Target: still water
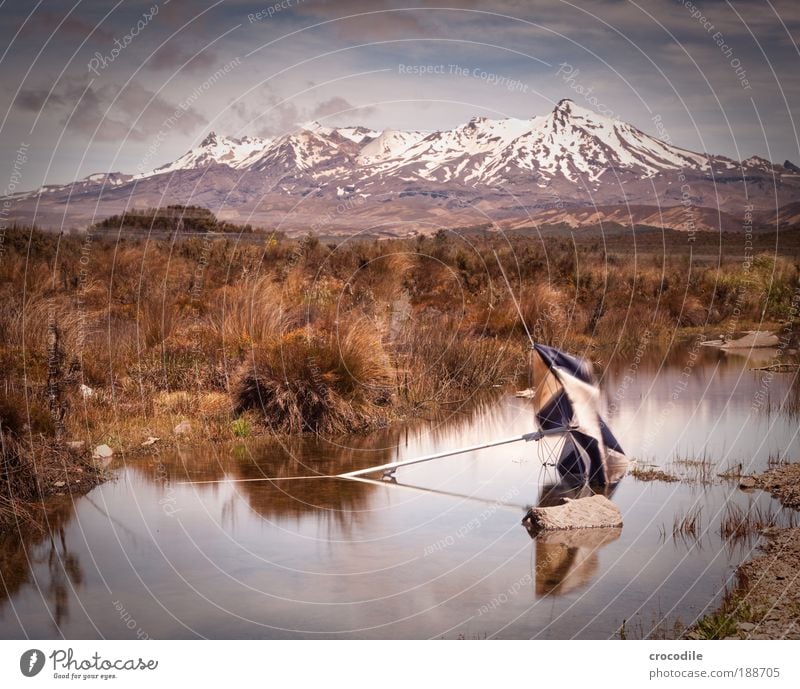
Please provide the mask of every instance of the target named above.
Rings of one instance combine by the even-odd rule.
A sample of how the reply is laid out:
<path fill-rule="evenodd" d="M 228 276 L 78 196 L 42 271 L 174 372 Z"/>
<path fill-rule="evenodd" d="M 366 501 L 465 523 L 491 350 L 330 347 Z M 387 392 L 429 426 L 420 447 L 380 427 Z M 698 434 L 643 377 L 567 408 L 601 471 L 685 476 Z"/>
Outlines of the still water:
<path fill-rule="evenodd" d="M 533 430 L 530 402 L 506 394 L 437 419 L 337 443 L 304 438 L 287 444 L 252 440 L 235 445 L 186 448 L 118 462 L 117 477 L 82 497 L 53 504 L 49 533 L 0 536 L 0 638 L 614 638 L 625 619 L 627 636 L 668 634 L 714 607 L 737 567 L 757 546 L 755 539 L 723 540 L 718 525 L 730 503 L 777 511 L 784 524 L 791 518 L 768 494 L 743 491 L 717 474 L 741 463 L 745 472 L 763 469 L 780 458 L 800 459 L 797 415 L 779 408 L 785 397 L 798 401 L 792 373 L 768 375 L 751 369 L 769 361 L 770 351 L 753 358 L 704 348 L 681 349 L 639 361 L 631 354 L 606 367 L 602 383 L 609 423 L 629 456 L 682 476 L 682 482 L 645 482 L 628 475 L 611 496 L 624 515 L 623 529 L 574 531 L 532 538 L 520 522 L 528 507 L 539 502 L 556 476 L 548 464 L 556 444 L 519 443 L 399 469 L 398 485 L 330 480 L 236 483 L 233 479 L 339 472 L 516 435 Z M 674 521 L 699 508 L 699 529 L 695 535 L 673 535 Z"/>

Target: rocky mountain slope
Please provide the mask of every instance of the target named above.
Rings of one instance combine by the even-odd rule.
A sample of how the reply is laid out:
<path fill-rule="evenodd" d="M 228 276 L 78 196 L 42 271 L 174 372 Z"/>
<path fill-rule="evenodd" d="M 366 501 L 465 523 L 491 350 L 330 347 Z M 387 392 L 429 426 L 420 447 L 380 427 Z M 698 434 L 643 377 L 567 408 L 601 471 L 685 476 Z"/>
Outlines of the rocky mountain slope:
<path fill-rule="evenodd" d="M 9 218 L 52 227 L 80 226 L 127 209 L 178 203 L 206 206 L 222 219 L 288 231 L 333 234 L 359 232 L 397 234 L 479 224 L 513 227 L 543 224 L 575 228 L 602 223 L 664 226 L 688 231 L 735 230 L 745 225 L 745 209 L 751 205 L 759 224 L 796 224 L 800 189 L 800 172 L 789 160 L 781 165 L 756 157 L 739 162 L 724 157 L 688 151 L 648 135 L 629 124 L 599 115 L 564 99 L 548 115 L 530 118 L 494 120 L 479 117 L 448 131 L 376 131 L 361 127 L 330 128 L 312 122 L 289 134 L 272 138 L 208 136 L 197 146 L 173 162 L 143 174 L 99 173 L 68 185 L 53 185 L 9 198 Z"/>

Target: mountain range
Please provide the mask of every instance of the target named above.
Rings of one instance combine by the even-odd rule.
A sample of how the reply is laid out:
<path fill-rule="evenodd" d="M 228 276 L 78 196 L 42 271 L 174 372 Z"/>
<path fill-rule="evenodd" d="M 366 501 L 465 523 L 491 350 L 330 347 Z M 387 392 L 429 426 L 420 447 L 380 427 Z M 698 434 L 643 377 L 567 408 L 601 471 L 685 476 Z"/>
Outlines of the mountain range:
<path fill-rule="evenodd" d="M 67 185 L 50 185 L 5 199 L 9 219 L 52 227 L 80 227 L 128 209 L 178 204 L 205 206 L 221 219 L 294 233 L 402 235 L 448 227 L 487 225 L 506 228 L 547 225 L 575 228 L 603 224 L 667 227 L 687 231 L 720 230 L 741 231 L 751 217 L 755 225 L 786 226 L 797 224 L 800 198 L 800 170 L 788 161 L 782 165 L 755 156 L 742 161 L 683 149 L 647 134 L 629 124 L 602 116 L 565 98 L 549 114 L 528 119 L 489 119 L 479 116 L 460 126 L 446 131 L 378 131 L 359 126 L 335 128 L 311 122 L 288 134 L 271 138 L 235 138 L 209 133 L 200 144 L 174 161 L 146 173 L 98 173 Z"/>

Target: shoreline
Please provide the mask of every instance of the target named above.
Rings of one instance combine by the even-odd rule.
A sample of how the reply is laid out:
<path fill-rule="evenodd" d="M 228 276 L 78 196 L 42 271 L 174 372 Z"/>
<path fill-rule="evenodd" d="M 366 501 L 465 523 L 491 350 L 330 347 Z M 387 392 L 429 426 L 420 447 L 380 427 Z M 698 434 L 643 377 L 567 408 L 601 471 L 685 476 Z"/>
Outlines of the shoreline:
<path fill-rule="evenodd" d="M 726 595 L 718 608 L 696 622 L 685 634 L 686 639 L 800 639 L 800 534 L 800 527 L 766 527 L 759 532 L 762 540 L 757 547 L 757 553 L 737 568 L 735 585 Z M 800 463 L 779 465 L 753 477 L 754 487 L 766 490 L 787 509 L 797 509 L 800 505 Z"/>

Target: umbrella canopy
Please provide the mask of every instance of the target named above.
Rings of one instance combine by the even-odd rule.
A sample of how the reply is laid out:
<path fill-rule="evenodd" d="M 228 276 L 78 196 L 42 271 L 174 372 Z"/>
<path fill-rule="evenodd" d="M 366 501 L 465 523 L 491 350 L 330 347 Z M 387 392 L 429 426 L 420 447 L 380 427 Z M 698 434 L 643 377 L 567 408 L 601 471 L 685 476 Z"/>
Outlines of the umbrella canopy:
<path fill-rule="evenodd" d="M 557 463 L 558 471 L 562 477 L 601 485 L 607 485 L 621 479 L 620 467 L 627 465 L 622 449 L 599 413 L 599 389 L 590 368 L 585 362 L 551 347 L 537 344 L 533 346 L 532 361 L 535 416 L 538 427 L 544 431 L 566 428 L 564 445 Z"/>

